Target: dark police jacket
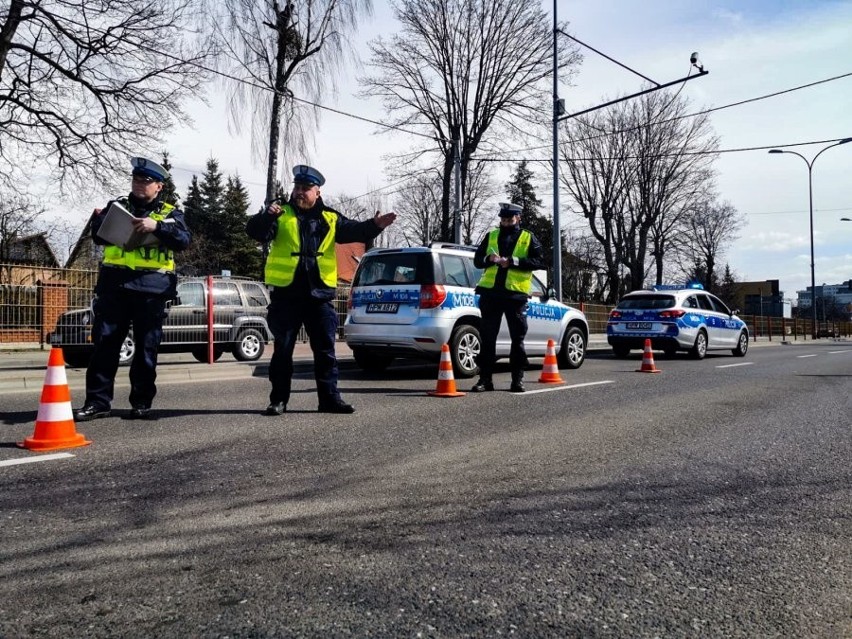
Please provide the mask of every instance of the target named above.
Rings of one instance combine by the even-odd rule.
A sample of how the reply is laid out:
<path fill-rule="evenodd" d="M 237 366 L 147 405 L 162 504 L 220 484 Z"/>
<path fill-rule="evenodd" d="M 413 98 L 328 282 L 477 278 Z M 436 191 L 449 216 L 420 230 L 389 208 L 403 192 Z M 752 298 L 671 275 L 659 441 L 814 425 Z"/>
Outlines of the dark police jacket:
<path fill-rule="evenodd" d="M 176 294 L 176 274 L 159 272 L 148 269 L 130 269 L 101 264 L 97 283 L 95 289 L 95 294 L 103 294 L 121 289 L 130 290 L 153 295 L 161 295 L 172 299 Z M 186 224 L 183 212 L 175 207 L 167 218 L 173 222 L 158 223 L 158 228 L 153 233 L 165 247 L 177 252 L 184 250 L 191 242 L 191 234 Z M 160 209 L 162 201 L 159 197 L 147 204 L 138 200 L 131 193 L 128 197 L 117 199 L 135 217 L 144 218 Z M 91 233 L 94 244 L 103 245 L 109 244 L 97 235 L 104 218 L 102 214 L 98 214 L 92 218 Z M 102 210 L 103 214 L 114 201 L 110 201 Z"/>
<path fill-rule="evenodd" d="M 498 268 L 494 288 L 476 287 L 475 292 L 481 295 L 509 298 L 521 301 L 528 299 L 527 294 L 506 290 L 506 280 L 509 269 L 515 268 L 527 271 L 533 271 L 546 268 L 540 241 L 530 231 L 530 241 L 527 256 L 520 259 L 518 266 L 507 269 Z M 511 258 L 521 232 L 520 226 L 507 227 L 500 226 L 498 240 L 499 256 Z M 484 269 L 491 265 L 487 259 L 487 252 L 489 241 L 489 232 L 485 236 L 475 252 L 474 259 L 474 265 L 480 269 Z"/>
<path fill-rule="evenodd" d="M 336 288 L 327 286 L 321 279 L 316 258 L 311 256 L 316 254 L 330 228 L 322 214 L 324 210 L 334 212 L 337 216 L 335 235 L 336 243 L 368 242 L 379 235 L 382 231 L 372 220 L 360 221 L 350 220 L 337 211 L 328 207 L 318 198 L 313 208 L 305 212 L 293 206 L 298 221 L 302 255 L 300 256 L 292 284 L 285 287 L 275 287 L 270 295 L 274 299 L 313 299 L 328 302 L 336 297 Z M 271 242 L 276 236 L 278 231 L 278 218 L 267 213 L 266 206 L 264 209 L 250 218 L 247 224 L 246 231 L 251 238 L 263 243 Z"/>

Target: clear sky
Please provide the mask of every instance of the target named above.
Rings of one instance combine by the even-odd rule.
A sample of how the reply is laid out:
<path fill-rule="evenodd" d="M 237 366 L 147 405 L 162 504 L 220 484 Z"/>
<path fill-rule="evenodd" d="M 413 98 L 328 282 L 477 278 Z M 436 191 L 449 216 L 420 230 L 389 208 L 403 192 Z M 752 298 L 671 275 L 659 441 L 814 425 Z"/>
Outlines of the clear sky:
<path fill-rule="evenodd" d="M 689 2 L 666 0 L 559 0 L 557 11 L 573 35 L 661 83 L 687 75 L 690 53 L 697 50 L 709 76 L 688 82 L 680 94 L 689 98 L 695 110 L 728 105 L 852 72 L 852 2 L 795 1 Z M 742 280 L 779 279 L 785 297 L 793 298 L 810 283 L 808 205 L 808 173 L 806 163 L 794 155 L 770 155 L 766 149 L 722 154 L 715 164 L 719 194 L 744 214 L 748 224 L 724 258 Z M 710 118 L 723 150 L 775 146 L 852 137 L 852 75 L 816 86 L 714 112 Z M 412 144 L 403 134 L 377 135 L 377 126 L 324 111 L 313 154 L 304 160 L 320 168 L 328 178 L 324 193 L 357 196 L 388 185 L 381 155 Z M 211 92 L 210 107 L 200 104 L 190 107 L 196 126 L 175 131 L 167 138 L 178 189 L 183 196 L 193 171 L 200 176 L 208 157 L 215 157 L 224 174 L 239 174 L 251 191 L 253 206 L 261 206 L 264 178 L 263 163 L 251 159 L 248 135 L 238 137 L 229 132 L 221 87 Z M 841 222 L 840 217 L 852 217 L 852 143 L 826 151 L 816 162 L 813 170 L 816 283 L 838 283 L 852 278 L 852 222 Z M 585 59 L 573 86 L 561 90 L 569 112 L 595 105 L 613 97 L 641 89 L 641 79 L 586 50 Z M 353 97 L 358 70 L 348 66 L 337 81 L 331 80 L 325 105 L 375 120 L 382 120 L 380 105 Z M 374 16 L 361 25 L 354 46 L 363 53 L 365 43 L 379 34 L 390 35 L 398 30 L 385 1 L 376 0 Z M 546 205 L 551 202 L 552 178 L 542 166 L 536 169 L 536 191 Z M 826 144 L 791 148 L 810 159 Z M 561 214 L 563 225 L 574 227 L 583 222 L 564 210 Z M 546 151 L 529 153 L 531 158 L 549 157 Z M 547 0 L 542 6 L 550 13 L 554 4 Z"/>

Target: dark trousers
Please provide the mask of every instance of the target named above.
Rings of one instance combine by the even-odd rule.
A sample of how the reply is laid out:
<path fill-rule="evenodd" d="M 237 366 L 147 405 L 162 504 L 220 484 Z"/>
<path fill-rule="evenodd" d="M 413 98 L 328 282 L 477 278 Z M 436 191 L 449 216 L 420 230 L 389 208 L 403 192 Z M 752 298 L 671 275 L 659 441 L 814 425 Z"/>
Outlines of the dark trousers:
<path fill-rule="evenodd" d="M 505 315 L 511 340 L 510 357 L 510 366 L 512 371 L 513 379 L 522 377 L 524 370 L 528 363 L 524 345 L 524 339 L 528 329 L 526 314 L 527 310 L 527 302 L 523 300 L 518 300 L 496 296 L 480 295 L 479 300 L 479 306 L 481 314 L 480 335 L 482 343 L 478 361 L 481 377 L 486 380 L 491 380 L 496 358 L 496 343 L 502 319 Z"/>
<path fill-rule="evenodd" d="M 162 327 L 166 311 L 166 297 L 120 289 L 96 296 L 93 308 L 94 312 L 92 337 L 95 348 L 86 373 L 86 404 L 106 408 L 111 406 L 114 395 L 114 382 L 119 363 L 119 355 L 122 344 L 132 323 L 135 346 L 135 354 L 130 367 L 129 376 L 131 384 L 130 404 L 135 407 L 150 407 L 156 394 L 155 384 L 158 349 L 163 333 Z"/>
<path fill-rule="evenodd" d="M 339 371 L 335 353 L 335 344 L 338 327 L 338 316 L 330 301 L 294 299 L 277 299 L 270 304 L 267 321 L 274 338 L 274 349 L 269 368 L 269 376 L 272 387 L 270 394 L 270 403 L 289 402 L 293 369 L 293 353 L 300 328 L 305 327 L 313 354 L 317 393 L 320 403 L 332 402 L 340 399 L 338 388 Z"/>

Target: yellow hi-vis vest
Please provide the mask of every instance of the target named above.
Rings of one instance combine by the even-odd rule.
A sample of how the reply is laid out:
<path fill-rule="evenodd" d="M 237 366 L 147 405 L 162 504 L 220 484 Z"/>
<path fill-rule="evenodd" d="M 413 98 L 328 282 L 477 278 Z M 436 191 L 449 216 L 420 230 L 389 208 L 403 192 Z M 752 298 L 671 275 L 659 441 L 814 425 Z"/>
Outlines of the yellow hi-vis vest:
<path fill-rule="evenodd" d="M 104 248 L 103 264 L 128 268 L 134 270 L 139 269 L 163 272 L 174 272 L 175 268 L 174 255 L 173 251 L 161 245 L 139 247 L 129 251 L 117 246 L 109 245 Z M 150 213 L 148 217 L 159 222 L 167 218 L 175 208 L 173 205 L 164 202 L 156 212 Z"/>
<path fill-rule="evenodd" d="M 298 219 L 292 207 L 288 204 L 282 207 L 281 214 L 278 218 L 278 227 L 276 235 L 271 244 L 265 267 L 265 281 L 268 285 L 284 287 L 292 284 L 302 248 L 301 244 Z M 337 214 L 325 209 L 322 214 L 329 228 L 317 251 L 316 258 L 322 282 L 327 286 L 333 288 L 337 286 L 337 262 L 335 252 L 335 242 Z"/>
<path fill-rule="evenodd" d="M 532 272 L 509 268 L 507 274 L 505 286 L 507 290 L 527 294 L 531 292 Z M 527 256 L 530 243 L 530 233 L 522 229 L 513 250 L 512 257 L 523 258 Z M 493 288 L 495 284 L 497 273 L 500 267 L 493 265 L 485 269 L 477 286 L 485 288 Z M 500 229 L 494 229 L 489 234 L 487 254 L 499 254 L 498 239 Z"/>

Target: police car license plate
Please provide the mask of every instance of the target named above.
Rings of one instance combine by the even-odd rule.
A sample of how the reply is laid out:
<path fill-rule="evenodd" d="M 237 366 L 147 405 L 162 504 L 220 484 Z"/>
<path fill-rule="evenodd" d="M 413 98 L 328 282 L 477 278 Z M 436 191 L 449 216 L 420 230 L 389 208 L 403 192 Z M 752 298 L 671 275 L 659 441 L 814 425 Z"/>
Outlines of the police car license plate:
<path fill-rule="evenodd" d="M 652 330 L 653 322 L 628 322 L 626 326 L 628 330 Z"/>
<path fill-rule="evenodd" d="M 366 312 L 369 313 L 398 313 L 399 305 L 398 301 L 393 303 L 370 303 L 367 305 Z"/>

